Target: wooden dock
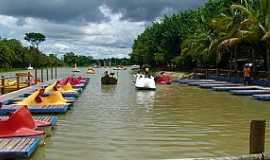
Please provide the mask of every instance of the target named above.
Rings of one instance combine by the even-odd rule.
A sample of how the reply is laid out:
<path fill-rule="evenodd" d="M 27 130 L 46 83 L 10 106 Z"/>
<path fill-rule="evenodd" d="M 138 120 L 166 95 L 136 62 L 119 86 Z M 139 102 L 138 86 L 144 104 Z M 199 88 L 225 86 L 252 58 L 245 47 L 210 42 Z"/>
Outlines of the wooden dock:
<path fill-rule="evenodd" d="M 65 113 L 73 106 L 72 104 L 76 101 L 78 97 L 82 92 L 85 87 L 88 83 L 90 79 L 86 79 L 85 82 L 77 86 L 78 87 L 77 92 L 66 92 L 65 95 L 68 96 L 63 98 L 67 99 L 68 104 L 66 105 L 50 105 L 46 106 L 32 105 L 28 106 L 29 109 L 31 113 L 40 114 L 44 114 L 53 113 L 51 114 Z M 47 85 L 53 81 L 49 82 L 43 83 L 25 88 L 21 90 L 6 94 L 7 95 L 0 96 L 0 102 L 3 104 L 0 110 L 0 115 L 4 115 L 13 112 L 19 107 L 16 103 L 17 102 L 32 94 L 34 91 L 42 86 L 49 86 Z"/>
<path fill-rule="evenodd" d="M 58 120 L 57 116 L 33 116 L 34 121 L 35 120 L 38 120 L 46 122 L 50 123 L 49 124 L 49 126 L 55 126 Z M 9 117 L 7 116 L 0 116 L 0 120 L 6 119 Z"/>
<path fill-rule="evenodd" d="M 205 85 L 208 84 L 226 84 L 229 82 L 218 81 L 215 81 L 211 82 L 191 82 L 187 83 L 188 85 L 193 86 L 199 86 L 205 84 Z"/>
<path fill-rule="evenodd" d="M 223 91 L 238 90 L 257 90 L 261 88 L 262 87 L 256 86 L 234 86 L 230 87 L 213 87 L 212 89 L 216 91 Z"/>
<path fill-rule="evenodd" d="M 57 116 L 33 116 L 34 121 L 35 120 L 39 120 L 49 122 L 50 127 L 51 126 L 55 126 L 58 120 Z"/>
<path fill-rule="evenodd" d="M 0 157 L 4 159 L 8 159 L 23 158 L 29 158 L 32 154 L 38 147 L 41 140 L 40 138 L 0 138 Z"/>
<path fill-rule="evenodd" d="M 266 101 L 270 101 L 270 94 L 254 94 L 256 95 L 252 95 L 252 97 L 258 100 Z"/>
<path fill-rule="evenodd" d="M 208 79 L 210 80 L 206 79 L 178 79 L 180 80 L 176 80 L 175 82 L 183 84 L 186 84 L 190 82 L 212 82 L 216 80 L 212 80 Z"/>
<path fill-rule="evenodd" d="M 41 137 L 18 137 L 14 138 L 0 138 L 0 159 L 25 159 L 29 158 L 38 147 L 41 141 Z M 30 95 L 37 89 L 43 86 L 46 86 L 56 80 L 52 80 L 47 82 L 41 83 L 21 89 L 0 96 L 1 107 L 0 110 L 0 115 L 5 115 L 12 112 L 16 111 L 17 108 L 21 106 L 15 104 L 19 101 Z M 83 90 L 87 85 L 90 79 L 86 79 L 85 82 L 80 84 L 76 86 L 78 92 L 71 93 L 67 92 L 65 97 L 70 103 L 63 105 L 49 105 L 45 106 L 33 105 L 28 106 L 31 113 L 45 114 L 49 114 L 66 113 L 73 104 Z M 46 136 L 50 135 L 51 129 L 55 126 L 58 119 L 56 116 L 33 116 L 33 120 L 40 120 L 44 121 L 49 122 L 49 126 L 43 126 L 38 128 L 38 130 L 45 130 Z M 0 120 L 1 119 L 9 118 L 6 116 L 0 116 Z"/>
<path fill-rule="evenodd" d="M 232 87 L 241 86 L 239 84 L 227 83 L 223 83 L 219 84 L 221 83 L 217 83 L 215 84 L 200 84 L 199 87 L 202 88 L 210 89 L 214 87 Z"/>
<path fill-rule="evenodd" d="M 50 113 L 55 114 L 62 113 L 66 113 L 68 110 L 72 105 L 73 104 L 69 104 L 65 105 L 49 105 L 45 106 L 33 105 L 28 106 L 28 108 L 31 113 L 42 114 L 46 114 Z M 19 105 L 3 105 L 1 109 L 0 110 L 0 115 L 3 115 L 11 113 L 15 111 L 21 106 Z"/>
<path fill-rule="evenodd" d="M 216 91 L 226 91 L 231 93 L 234 95 L 249 96 L 253 96 L 253 98 L 257 100 L 270 101 L 270 88 L 268 88 L 260 86 L 244 86 L 238 83 L 234 83 L 221 81 L 212 80 L 202 79 L 186 79 L 182 80 L 178 80 L 177 83 L 190 85 L 191 86 L 195 86 L 206 89 L 210 89 Z"/>
<path fill-rule="evenodd" d="M 257 94 L 270 94 L 270 90 L 265 90 L 261 89 L 259 90 L 232 90 L 228 91 L 235 95 L 240 95 L 249 96 Z"/>

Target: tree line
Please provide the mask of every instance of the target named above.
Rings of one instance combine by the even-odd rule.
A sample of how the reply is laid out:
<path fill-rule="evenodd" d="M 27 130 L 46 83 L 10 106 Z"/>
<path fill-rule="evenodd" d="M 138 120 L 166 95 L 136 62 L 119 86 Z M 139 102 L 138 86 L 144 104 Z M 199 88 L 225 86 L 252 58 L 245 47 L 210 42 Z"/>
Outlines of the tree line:
<path fill-rule="evenodd" d="M 234 69 L 240 69 L 244 63 L 250 62 L 254 63 L 257 68 L 270 71 L 270 21 L 270 0 L 210 0 L 203 6 L 194 10 L 190 10 L 169 16 L 165 16 L 159 21 L 153 22 L 151 26 L 147 27 L 144 32 L 135 39 L 130 56 L 132 61 L 138 64 L 148 64 L 154 66 L 165 66 L 169 64 L 176 64 L 178 68 L 211 67 L 218 67 Z"/>
<path fill-rule="evenodd" d="M 63 58 L 59 58 L 54 54 L 46 54 L 42 53 L 39 49 L 39 44 L 46 40 L 46 36 L 40 33 L 26 33 L 24 39 L 30 43 L 28 47 L 23 46 L 19 40 L 13 39 L 0 39 L 0 68 L 9 70 L 13 68 L 27 68 L 31 64 L 34 68 L 62 66 L 70 66 L 68 67 L 74 66 L 75 62 L 79 66 L 89 66 L 94 64 L 102 66 L 111 64 L 112 65 L 116 65 L 120 64 L 125 65 L 130 64 L 129 59 L 125 58 L 118 58 L 96 59 L 92 58 L 94 57 L 88 56 L 80 55 L 73 52 L 69 52 L 64 54 Z"/>
<path fill-rule="evenodd" d="M 94 60 L 94 64 L 95 64 L 99 66 L 113 66 L 122 65 L 124 66 L 131 65 L 133 64 L 131 60 L 129 59 L 131 58 L 120 58 L 112 57 L 112 58 L 96 59 Z"/>
<path fill-rule="evenodd" d="M 33 66 L 38 67 L 57 66 L 62 65 L 62 62 L 53 54 L 51 54 L 47 55 L 38 50 L 38 48 L 30 47 L 24 47 L 19 40 L 13 39 L 1 39 L 0 42 L 0 68 L 26 68 L 30 64 Z"/>

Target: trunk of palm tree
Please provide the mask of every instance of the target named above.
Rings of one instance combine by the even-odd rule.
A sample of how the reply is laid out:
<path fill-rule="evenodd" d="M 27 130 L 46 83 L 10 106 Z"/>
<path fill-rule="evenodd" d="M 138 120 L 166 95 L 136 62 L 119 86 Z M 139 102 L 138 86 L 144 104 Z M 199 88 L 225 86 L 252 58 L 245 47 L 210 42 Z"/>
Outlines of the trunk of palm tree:
<path fill-rule="evenodd" d="M 251 49 L 252 55 L 252 62 L 255 67 L 256 60 L 255 53 L 255 52 L 254 48 Z"/>
<path fill-rule="evenodd" d="M 267 76 L 269 80 L 270 78 L 270 50 L 267 46 L 266 54 L 266 58 L 267 72 Z"/>
<path fill-rule="evenodd" d="M 234 70 L 238 70 L 237 57 L 237 47 L 234 47 Z"/>

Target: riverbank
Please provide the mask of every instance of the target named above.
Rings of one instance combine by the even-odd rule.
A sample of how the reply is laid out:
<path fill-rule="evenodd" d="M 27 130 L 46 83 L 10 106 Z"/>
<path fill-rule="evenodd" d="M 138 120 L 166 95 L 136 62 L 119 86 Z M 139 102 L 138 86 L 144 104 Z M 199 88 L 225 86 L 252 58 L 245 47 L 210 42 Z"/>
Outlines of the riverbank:
<path fill-rule="evenodd" d="M 22 71 L 27 69 L 24 68 L 0 68 L 0 73 L 11 72 L 18 71 Z"/>
<path fill-rule="evenodd" d="M 172 80 L 177 80 L 181 79 L 188 78 L 194 74 L 193 72 L 183 71 L 170 71 L 160 68 L 151 68 L 150 71 L 152 75 L 157 75 L 162 72 L 164 72 L 168 74 L 172 77 Z M 138 72 L 138 70 L 133 70 L 134 73 Z"/>
<path fill-rule="evenodd" d="M 155 73 L 157 73 L 157 74 L 161 72 L 164 72 L 168 74 L 172 77 L 172 80 L 177 80 L 189 77 L 194 73 L 187 72 L 173 71 L 159 71 Z"/>

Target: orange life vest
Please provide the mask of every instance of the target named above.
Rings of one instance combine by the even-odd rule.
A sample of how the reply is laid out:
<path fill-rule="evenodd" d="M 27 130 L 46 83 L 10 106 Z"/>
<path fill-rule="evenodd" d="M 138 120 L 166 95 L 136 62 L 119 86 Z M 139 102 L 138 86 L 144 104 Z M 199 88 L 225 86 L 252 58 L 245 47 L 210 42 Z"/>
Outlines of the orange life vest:
<path fill-rule="evenodd" d="M 251 69 L 249 68 L 244 68 L 243 71 L 244 77 L 250 77 L 251 75 Z"/>

